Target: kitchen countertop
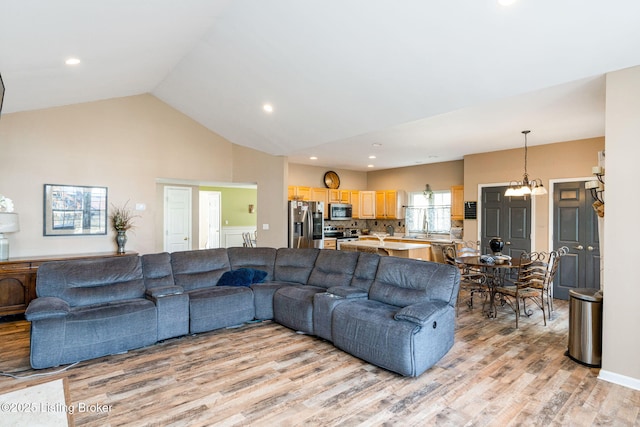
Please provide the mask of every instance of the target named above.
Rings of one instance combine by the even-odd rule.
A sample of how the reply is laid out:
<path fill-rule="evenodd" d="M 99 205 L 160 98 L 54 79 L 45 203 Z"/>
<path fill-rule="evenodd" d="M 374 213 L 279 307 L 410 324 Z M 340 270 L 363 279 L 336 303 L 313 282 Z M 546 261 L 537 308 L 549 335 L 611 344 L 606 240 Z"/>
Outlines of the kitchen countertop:
<path fill-rule="evenodd" d="M 393 236 L 389 236 L 384 239 L 389 242 L 392 241 L 386 239 L 391 239 L 395 240 L 400 239 L 406 241 L 410 240 L 411 241 L 415 241 L 421 243 L 464 243 L 464 241 L 459 239 L 430 238 L 428 237 L 409 237 L 401 235 L 395 235 Z M 361 235 L 361 238 L 370 239 L 377 239 L 376 235 Z"/>
<path fill-rule="evenodd" d="M 416 243 L 400 242 L 386 241 L 382 243 L 377 239 L 375 240 L 362 240 L 347 242 L 343 243 L 343 245 L 350 245 L 358 247 L 380 248 L 384 249 L 397 250 L 409 250 L 423 248 L 429 248 L 431 245 L 427 243 Z"/>

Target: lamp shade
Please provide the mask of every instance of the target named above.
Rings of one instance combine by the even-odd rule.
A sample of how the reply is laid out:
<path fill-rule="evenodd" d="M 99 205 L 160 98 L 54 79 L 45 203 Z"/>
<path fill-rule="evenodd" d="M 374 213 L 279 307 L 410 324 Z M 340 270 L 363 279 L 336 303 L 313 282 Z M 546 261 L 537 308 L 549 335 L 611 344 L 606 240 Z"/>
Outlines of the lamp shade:
<path fill-rule="evenodd" d="M 8 233 L 15 232 L 19 231 L 19 218 L 17 213 L 13 212 L 0 212 L 0 233 Z"/>

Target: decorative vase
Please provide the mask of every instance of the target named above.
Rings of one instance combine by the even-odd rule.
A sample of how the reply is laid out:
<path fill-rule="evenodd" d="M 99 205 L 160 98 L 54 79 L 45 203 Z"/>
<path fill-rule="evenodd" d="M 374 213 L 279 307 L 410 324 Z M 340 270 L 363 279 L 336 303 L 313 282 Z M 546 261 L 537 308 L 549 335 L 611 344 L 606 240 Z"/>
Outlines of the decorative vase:
<path fill-rule="evenodd" d="M 494 237 L 489 241 L 489 245 L 494 255 L 502 255 L 501 251 L 504 247 L 504 243 L 500 237 Z"/>
<path fill-rule="evenodd" d="M 118 249 L 117 253 L 122 254 L 126 253 L 125 252 L 125 245 L 127 241 L 126 231 L 124 230 L 117 230 L 116 242 L 118 246 Z"/>

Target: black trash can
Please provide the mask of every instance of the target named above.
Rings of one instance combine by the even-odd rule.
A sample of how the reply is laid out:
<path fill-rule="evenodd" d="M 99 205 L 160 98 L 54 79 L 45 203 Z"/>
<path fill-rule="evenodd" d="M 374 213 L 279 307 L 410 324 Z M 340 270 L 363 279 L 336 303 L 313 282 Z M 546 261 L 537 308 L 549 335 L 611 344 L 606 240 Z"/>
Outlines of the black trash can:
<path fill-rule="evenodd" d="M 569 303 L 569 331 L 567 355 L 574 360 L 585 365 L 592 367 L 601 367 L 602 343 L 602 294 L 599 289 L 585 288 L 578 288 L 569 291 L 570 300 Z"/>

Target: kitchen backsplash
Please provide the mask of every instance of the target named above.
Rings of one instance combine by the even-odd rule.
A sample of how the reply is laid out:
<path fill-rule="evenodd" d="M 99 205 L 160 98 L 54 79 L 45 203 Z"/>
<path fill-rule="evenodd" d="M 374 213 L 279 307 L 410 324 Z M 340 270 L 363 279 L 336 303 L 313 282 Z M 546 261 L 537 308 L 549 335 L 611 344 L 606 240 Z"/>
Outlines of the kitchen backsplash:
<path fill-rule="evenodd" d="M 405 234 L 405 220 L 385 220 L 363 219 L 352 219 L 354 220 L 342 221 L 337 221 L 325 220 L 325 226 L 342 226 L 351 229 L 368 229 L 370 234 L 373 233 L 387 233 L 387 226 L 393 226 L 395 234 Z"/>
<path fill-rule="evenodd" d="M 398 234 L 405 235 L 405 220 L 391 220 L 369 219 L 352 219 L 354 220 L 342 221 L 337 221 L 325 220 L 325 226 L 342 226 L 349 229 L 369 229 L 369 234 L 376 233 L 386 233 L 388 225 L 394 227 L 394 234 Z M 463 227 L 463 222 L 461 221 L 452 221 L 452 227 Z"/>

